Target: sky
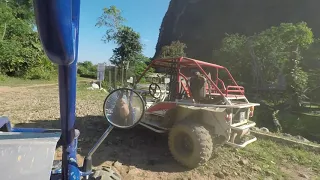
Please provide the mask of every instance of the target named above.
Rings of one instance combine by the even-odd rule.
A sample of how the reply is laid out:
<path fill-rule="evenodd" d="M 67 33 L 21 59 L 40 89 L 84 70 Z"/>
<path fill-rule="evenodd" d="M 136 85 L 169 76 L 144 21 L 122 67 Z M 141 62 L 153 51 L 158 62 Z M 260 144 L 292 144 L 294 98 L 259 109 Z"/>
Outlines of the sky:
<path fill-rule="evenodd" d="M 79 46 L 79 52 L 78 61 L 92 61 L 94 64 L 99 63 L 108 62 L 110 57 L 112 56 L 112 49 L 116 47 L 113 43 L 105 43 L 101 40 L 106 30 L 105 28 L 101 28 L 95 27 L 98 17 L 103 13 L 102 8 L 114 5 L 122 11 L 122 15 L 126 20 L 125 25 L 129 26 L 141 35 L 141 41 L 144 46 L 143 54 L 148 57 L 152 57 L 155 52 L 155 48 L 158 38 L 160 25 L 169 5 L 169 0 L 91 0 L 81 0 L 80 23 Z"/>

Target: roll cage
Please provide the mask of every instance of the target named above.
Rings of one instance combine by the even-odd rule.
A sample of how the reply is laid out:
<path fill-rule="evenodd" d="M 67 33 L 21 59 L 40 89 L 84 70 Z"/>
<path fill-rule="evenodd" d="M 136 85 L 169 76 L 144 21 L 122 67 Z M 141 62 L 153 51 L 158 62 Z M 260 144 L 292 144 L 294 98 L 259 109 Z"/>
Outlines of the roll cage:
<path fill-rule="evenodd" d="M 213 96 L 234 97 L 244 96 L 244 87 L 238 85 L 234 78 L 232 76 L 228 69 L 224 67 L 219 65 L 201 61 L 185 57 L 176 57 L 178 58 L 158 59 L 152 60 L 150 64 L 137 80 L 135 84 L 139 83 L 141 79 L 151 68 L 155 68 L 161 71 L 165 70 L 165 73 L 169 75 L 170 79 L 170 100 L 178 99 L 179 95 L 184 91 L 188 98 L 193 98 L 190 90 L 189 80 L 192 75 L 191 71 L 196 70 L 200 72 L 207 80 L 207 84 L 206 89 L 207 95 Z M 232 83 L 225 85 L 225 81 L 219 78 L 219 72 L 224 71 L 226 74 L 226 78 Z M 211 77 L 211 73 L 214 73 L 214 78 Z M 219 84 L 221 86 L 219 89 Z"/>

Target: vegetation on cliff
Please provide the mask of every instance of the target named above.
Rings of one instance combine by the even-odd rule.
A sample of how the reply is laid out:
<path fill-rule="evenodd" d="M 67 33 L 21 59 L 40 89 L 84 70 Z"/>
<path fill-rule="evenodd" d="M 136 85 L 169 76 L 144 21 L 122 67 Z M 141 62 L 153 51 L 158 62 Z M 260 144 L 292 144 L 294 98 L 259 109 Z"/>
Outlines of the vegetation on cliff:
<path fill-rule="evenodd" d="M 302 128 L 310 125 L 304 124 L 299 120 L 302 115 L 295 113 L 306 110 L 301 105 L 307 101 L 320 102 L 319 97 L 313 96 L 320 92 L 316 87 L 320 85 L 320 80 L 314 80 L 320 75 L 312 65 L 319 63 L 320 56 L 316 53 L 314 48 L 318 46 L 319 41 L 314 38 L 312 31 L 305 22 L 295 24 L 291 23 L 282 23 L 280 26 L 272 27 L 252 36 L 246 36 L 238 34 L 227 34 L 222 43 L 222 47 L 218 50 L 214 50 L 213 53 L 216 63 L 220 64 L 230 69 L 240 83 L 245 86 L 249 98 L 255 101 L 259 101 L 263 106 L 259 108 L 260 114 L 255 117 L 260 126 L 267 126 L 272 129 L 281 130 L 282 128 L 280 124 L 291 128 L 292 133 L 301 133 L 307 136 L 312 139 L 316 139 L 319 134 L 305 133 L 309 130 Z M 305 115 L 303 119 L 309 122 Z M 286 132 L 289 128 L 283 128 Z M 297 126 L 294 130 L 293 124 Z M 291 118 L 290 122 L 287 118 Z M 278 121 L 279 116 L 280 122 Z"/>

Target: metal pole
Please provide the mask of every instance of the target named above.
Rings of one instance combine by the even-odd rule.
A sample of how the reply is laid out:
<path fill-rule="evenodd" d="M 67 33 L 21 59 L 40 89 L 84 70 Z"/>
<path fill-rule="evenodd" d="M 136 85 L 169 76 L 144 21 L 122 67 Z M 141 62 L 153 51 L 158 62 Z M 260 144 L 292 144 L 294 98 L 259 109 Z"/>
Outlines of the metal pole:
<path fill-rule="evenodd" d="M 117 79 L 118 81 L 117 76 L 117 66 L 115 66 L 114 71 L 114 89 L 118 88 L 116 87 L 117 85 Z"/>
<path fill-rule="evenodd" d="M 122 66 L 121 69 L 121 84 L 123 88 L 124 86 L 124 66 Z"/>
<path fill-rule="evenodd" d="M 75 59 L 73 63 L 69 66 L 59 67 L 59 85 L 60 103 L 60 107 L 62 134 L 66 136 L 61 138 L 66 141 L 63 146 L 63 157 L 62 165 L 63 167 L 62 172 L 63 180 L 71 179 L 73 176 L 71 172 L 78 172 L 78 166 L 73 164 L 75 163 L 71 161 L 73 160 L 77 162 L 76 154 L 77 148 L 74 146 L 77 145 L 75 137 L 75 120 L 76 120 L 75 116 L 76 110 L 75 112 L 76 106 L 76 85 L 78 52 L 79 32 L 79 27 L 80 5 L 80 1 L 72 1 L 72 20 L 76 28 L 75 31 Z"/>
<path fill-rule="evenodd" d="M 89 152 L 87 156 L 84 158 L 83 167 L 83 172 L 91 172 L 92 170 L 92 156 L 97 149 L 109 134 L 112 130 L 115 127 L 112 125 L 111 124 L 108 128 L 95 144 Z M 85 179 L 89 179 L 89 176 L 86 176 Z"/>
<path fill-rule="evenodd" d="M 112 80 L 111 75 L 112 77 L 111 68 L 109 71 L 109 78 L 108 87 L 110 87 L 112 83 Z"/>
<path fill-rule="evenodd" d="M 75 132 L 75 119 L 76 91 L 76 85 L 78 52 L 79 28 L 80 6 L 80 0 L 58 0 L 52 1 L 34 0 L 34 8 L 38 31 L 39 32 L 42 44 L 47 55 L 52 62 L 59 64 L 58 68 L 59 76 L 59 89 L 60 111 L 61 136 L 63 153 L 62 158 L 62 180 L 75 179 L 80 179 L 80 173 L 78 168 L 76 156 L 77 146 L 77 138 Z"/>
<path fill-rule="evenodd" d="M 113 125 L 110 125 L 106 131 L 104 133 L 99 139 L 89 152 L 87 156 L 87 157 L 91 159 L 91 157 L 93 154 L 105 139 L 107 137 L 114 127 Z"/>
<path fill-rule="evenodd" d="M 75 131 L 74 125 L 75 123 L 75 114 L 76 92 L 76 77 L 75 73 L 76 69 L 76 62 L 69 66 L 59 65 L 59 88 L 60 110 L 62 134 L 63 148 L 62 146 L 63 151 L 62 160 L 62 170 L 63 180 L 68 180 L 68 173 L 71 167 L 69 167 L 69 159 L 71 158 L 76 161 L 76 153 L 67 151 L 69 150 L 73 150 Z"/>

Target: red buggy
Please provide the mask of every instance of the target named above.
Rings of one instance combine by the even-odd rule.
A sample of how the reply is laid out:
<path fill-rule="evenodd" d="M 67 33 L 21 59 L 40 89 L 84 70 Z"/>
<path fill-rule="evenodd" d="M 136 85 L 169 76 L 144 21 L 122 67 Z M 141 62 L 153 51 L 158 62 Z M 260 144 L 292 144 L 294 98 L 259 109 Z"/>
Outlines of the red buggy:
<path fill-rule="evenodd" d="M 175 159 L 182 164 L 190 168 L 196 167 L 206 162 L 211 157 L 214 147 L 218 145 L 227 144 L 236 147 L 244 147 L 248 144 L 256 141 L 256 137 L 249 135 L 249 128 L 256 124 L 248 119 L 253 116 L 255 106 L 260 104 L 249 102 L 245 95 L 244 87 L 239 86 L 228 70 L 222 66 L 184 57 L 153 60 L 143 74 L 133 83 L 135 87 L 141 87 L 134 90 L 140 93 L 145 100 L 146 110 L 144 117 L 140 123 L 143 126 L 159 133 L 169 133 L 169 147 L 172 154 Z M 163 73 L 166 78 L 163 84 L 152 83 L 148 86 L 138 83 L 146 74 L 150 68 L 154 68 Z M 197 76 L 199 81 L 197 83 Z"/>

